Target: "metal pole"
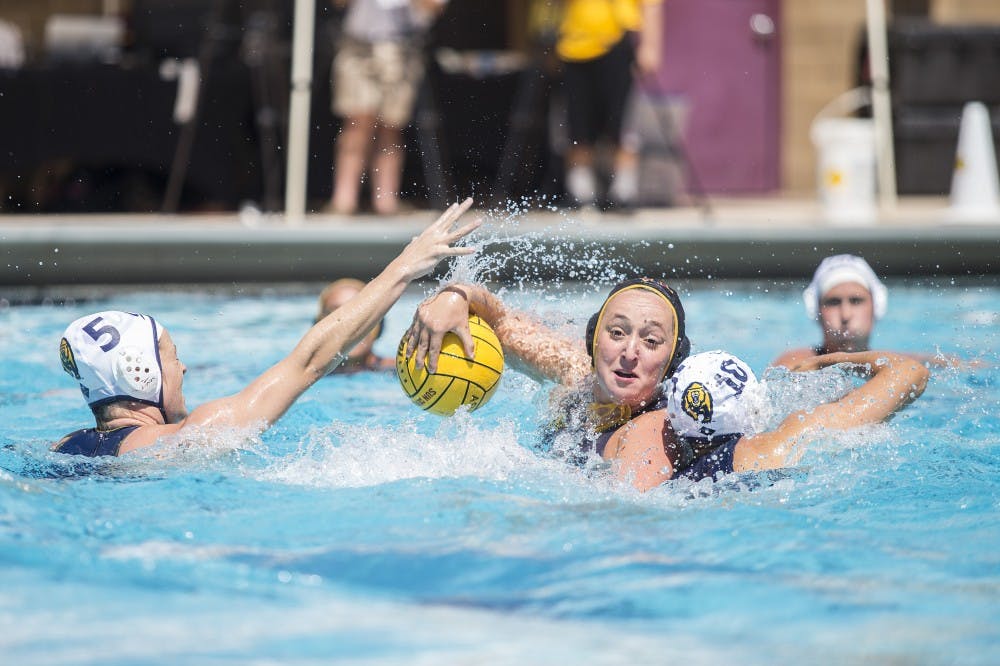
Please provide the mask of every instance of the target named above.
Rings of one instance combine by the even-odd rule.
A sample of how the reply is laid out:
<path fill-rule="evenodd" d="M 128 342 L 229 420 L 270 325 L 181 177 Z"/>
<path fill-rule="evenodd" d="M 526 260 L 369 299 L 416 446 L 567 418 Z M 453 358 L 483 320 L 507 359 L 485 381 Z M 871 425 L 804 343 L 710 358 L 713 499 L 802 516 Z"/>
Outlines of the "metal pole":
<path fill-rule="evenodd" d="M 301 224 L 305 216 L 307 178 L 309 150 L 310 115 L 314 29 L 315 0 L 295 0 L 289 117 L 288 153 L 286 175 L 285 209 L 286 223 L 290 225 Z"/>
<path fill-rule="evenodd" d="M 873 117 L 876 140 L 876 163 L 879 200 L 881 209 L 891 211 L 896 207 L 897 197 L 893 141 L 893 132 L 889 80 L 888 57 L 886 31 L 886 20 L 884 0 L 867 0 L 867 33 L 869 60 L 872 82 Z"/>

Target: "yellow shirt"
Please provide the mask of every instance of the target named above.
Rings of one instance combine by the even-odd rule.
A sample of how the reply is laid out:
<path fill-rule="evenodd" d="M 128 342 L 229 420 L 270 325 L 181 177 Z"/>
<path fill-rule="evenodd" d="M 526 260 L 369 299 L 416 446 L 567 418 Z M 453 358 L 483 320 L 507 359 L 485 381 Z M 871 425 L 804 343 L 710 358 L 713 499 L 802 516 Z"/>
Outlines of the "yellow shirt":
<path fill-rule="evenodd" d="M 660 4 L 663 0 L 565 0 L 563 17 L 555 50 L 560 58 L 571 61 L 591 60 L 605 54 L 620 41 L 626 32 L 638 31 L 642 24 L 642 15 L 641 4 Z"/>

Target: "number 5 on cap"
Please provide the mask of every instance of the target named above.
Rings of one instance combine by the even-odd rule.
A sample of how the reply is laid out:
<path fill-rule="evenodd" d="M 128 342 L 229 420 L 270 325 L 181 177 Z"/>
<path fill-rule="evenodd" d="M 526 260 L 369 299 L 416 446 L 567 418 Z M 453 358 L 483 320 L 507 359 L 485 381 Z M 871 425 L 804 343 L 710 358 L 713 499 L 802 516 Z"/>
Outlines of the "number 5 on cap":
<path fill-rule="evenodd" d="M 103 321 L 103 317 L 97 317 L 82 328 L 97 344 L 103 334 L 110 334 L 111 340 L 99 347 L 105 352 L 109 351 L 118 345 L 121 337 L 119 331 L 113 326 L 109 324 L 103 326 L 99 328 L 94 328 Z"/>

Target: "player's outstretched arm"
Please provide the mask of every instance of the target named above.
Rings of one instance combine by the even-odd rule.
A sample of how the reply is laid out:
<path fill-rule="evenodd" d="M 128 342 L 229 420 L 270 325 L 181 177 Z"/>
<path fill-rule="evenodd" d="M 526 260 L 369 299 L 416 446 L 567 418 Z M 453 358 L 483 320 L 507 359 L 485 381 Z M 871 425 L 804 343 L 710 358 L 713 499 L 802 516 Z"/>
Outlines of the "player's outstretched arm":
<path fill-rule="evenodd" d="M 413 239 L 389 265 L 346 304 L 319 321 L 309 330 L 291 353 L 264 373 L 236 395 L 207 403 L 194 410 L 182 424 L 242 426 L 263 422 L 269 425 L 278 419 L 304 391 L 342 361 L 347 351 L 358 342 L 383 318 L 411 281 L 428 273 L 444 258 L 475 253 L 475 248 L 453 245 L 480 226 L 481 219 L 460 226 L 456 223 L 472 204 L 471 198 L 453 205 L 425 230 Z"/>
<path fill-rule="evenodd" d="M 833 353 L 806 359 L 793 369 L 797 371 L 810 371 L 838 364 L 849 364 L 852 371 L 868 378 L 865 383 L 834 402 L 821 405 L 810 411 L 797 412 L 786 418 L 775 430 L 744 438 L 736 447 L 734 458 L 734 471 L 769 469 L 783 467 L 796 462 L 804 452 L 808 437 L 828 429 L 843 430 L 884 421 L 922 394 L 929 378 L 929 371 L 922 363 L 908 355 L 882 351 Z"/>

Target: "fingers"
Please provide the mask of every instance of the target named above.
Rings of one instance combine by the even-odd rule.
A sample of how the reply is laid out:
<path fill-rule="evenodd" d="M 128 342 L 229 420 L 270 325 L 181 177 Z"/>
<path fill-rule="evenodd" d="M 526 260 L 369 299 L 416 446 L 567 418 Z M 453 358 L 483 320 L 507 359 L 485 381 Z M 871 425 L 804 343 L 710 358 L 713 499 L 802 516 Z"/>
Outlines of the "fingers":
<path fill-rule="evenodd" d="M 414 348 L 415 366 L 418 370 L 423 368 L 428 347 L 430 343 L 427 328 L 422 328 L 419 333 Z"/>
<path fill-rule="evenodd" d="M 465 326 L 460 328 L 455 331 L 456 335 L 460 338 L 463 346 L 466 358 L 473 359 L 475 352 L 475 344 L 468 323 Z"/>
<path fill-rule="evenodd" d="M 448 207 L 439 217 L 432 226 L 447 229 L 473 205 L 473 198 L 469 197 L 463 201 L 455 203 Z"/>
<path fill-rule="evenodd" d="M 451 228 L 466 210 L 467 211 L 472 202 L 471 197 L 461 204 L 454 204 L 428 229 L 429 233 L 434 234 L 443 244 L 450 245 L 467 236 L 483 224 L 482 218 L 478 218 L 456 229 Z"/>
<path fill-rule="evenodd" d="M 436 331 L 431 327 L 415 324 L 407 334 L 407 344 L 406 355 L 407 359 L 413 359 L 414 367 L 418 370 L 426 368 L 429 373 L 436 373 L 438 361 L 445 336 L 449 330 Z M 472 358 L 474 349 L 473 339 L 467 325 L 464 330 L 457 328 L 453 330 L 462 341 L 468 358 Z"/>
<path fill-rule="evenodd" d="M 472 197 L 467 197 L 466 199 L 459 203 L 453 205 L 452 207 L 454 210 L 454 215 L 453 219 L 457 219 L 469 209 L 472 205 L 474 201 Z"/>
<path fill-rule="evenodd" d="M 408 340 L 407 357 L 414 359 L 414 366 L 418 371 L 426 366 L 428 373 L 436 372 L 438 359 L 443 341 L 444 333 L 437 333 L 423 326 L 416 334 L 411 330 Z"/>
<path fill-rule="evenodd" d="M 450 244 L 468 235 L 480 227 L 484 222 L 483 218 L 480 217 L 457 229 L 452 231 L 447 242 Z"/>
<path fill-rule="evenodd" d="M 425 328 L 417 334 L 411 332 L 407 340 L 407 358 L 413 358 L 415 369 L 420 370 L 426 366 L 428 373 L 436 372 L 440 351 L 443 343 L 444 333 L 434 333 Z"/>
<path fill-rule="evenodd" d="M 405 339 L 405 356 L 408 360 L 413 357 L 415 350 L 415 346 L 417 338 L 416 327 L 417 327 L 416 316 L 411 326 L 407 331 Z"/>
<path fill-rule="evenodd" d="M 455 213 L 459 205 L 458 202 L 449 206 L 435 221 L 431 226 L 432 228 L 447 227 L 455 220 Z"/>
<path fill-rule="evenodd" d="M 440 249 L 443 256 L 463 256 L 477 253 L 477 248 L 470 246 L 457 246 L 453 244 L 465 237 L 483 225 L 483 221 L 481 218 L 473 221 L 457 230 L 452 231 L 443 241 L 444 246 Z"/>
<path fill-rule="evenodd" d="M 443 339 L 443 334 L 435 334 L 430 337 L 430 342 L 427 353 L 426 362 L 428 372 L 432 374 L 436 372 Z"/>

